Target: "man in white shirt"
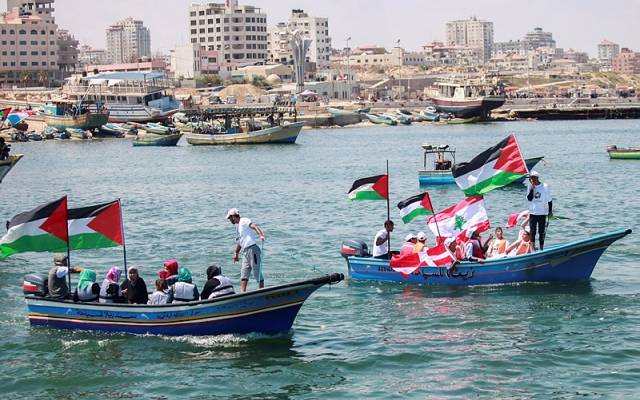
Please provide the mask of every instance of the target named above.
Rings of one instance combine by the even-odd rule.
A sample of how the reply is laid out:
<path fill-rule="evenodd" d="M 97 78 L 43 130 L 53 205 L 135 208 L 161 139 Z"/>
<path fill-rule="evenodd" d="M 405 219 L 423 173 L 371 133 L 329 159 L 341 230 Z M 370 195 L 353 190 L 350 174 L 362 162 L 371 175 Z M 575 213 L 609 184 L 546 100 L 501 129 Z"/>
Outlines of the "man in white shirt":
<path fill-rule="evenodd" d="M 547 215 L 550 219 L 553 215 L 552 208 L 552 195 L 547 183 L 541 183 L 539 179 L 540 177 L 539 173 L 535 171 L 531 171 L 529 175 L 529 183 L 527 189 L 527 199 L 529 203 L 529 228 L 531 241 L 535 247 L 535 241 L 536 233 L 539 233 L 539 237 L 540 251 L 544 248 L 545 235 Z"/>
<path fill-rule="evenodd" d="M 377 232 L 374 238 L 373 255 L 374 258 L 385 259 L 390 259 L 389 243 L 390 233 L 393 231 L 394 225 L 393 221 L 387 220 L 384 224 L 384 228 Z"/>
<path fill-rule="evenodd" d="M 237 263 L 241 250 L 243 255 L 242 260 L 240 290 L 242 292 L 246 292 L 249 278 L 252 272 L 261 289 L 264 287 L 264 278 L 261 269 L 261 252 L 260 248 L 257 244 L 257 236 L 262 242 L 266 239 L 263 232 L 257 225 L 247 218 L 241 218 L 237 208 L 228 209 L 227 218 L 233 225 L 237 225 L 238 238 L 232 262 Z"/>

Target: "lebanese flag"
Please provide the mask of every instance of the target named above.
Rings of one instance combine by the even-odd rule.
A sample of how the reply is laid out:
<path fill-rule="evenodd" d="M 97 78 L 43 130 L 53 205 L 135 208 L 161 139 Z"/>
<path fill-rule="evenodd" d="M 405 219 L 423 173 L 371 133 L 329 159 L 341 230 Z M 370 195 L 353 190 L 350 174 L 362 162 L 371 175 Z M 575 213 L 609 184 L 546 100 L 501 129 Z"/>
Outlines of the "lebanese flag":
<path fill-rule="evenodd" d="M 456 183 L 464 192 L 466 196 L 482 195 L 490 191 L 507 185 L 521 178 L 528 173 L 528 170 L 514 134 L 513 133 L 496 145 L 486 150 L 478 155 L 469 162 L 465 162 L 456 164 L 452 167 L 452 173 Z"/>
<path fill-rule="evenodd" d="M 474 229 L 480 233 L 490 229 L 490 224 L 484 204 L 484 200 L 482 196 L 473 196 L 466 198 L 462 201 L 446 209 L 439 212 L 428 219 L 428 225 L 430 229 L 436 236 L 447 237 L 454 237 L 461 241 L 465 241 L 469 239 L 469 230 Z"/>
<path fill-rule="evenodd" d="M 7 224 L 7 232 L 0 240 L 0 258 L 4 258 L 16 253 L 31 252 L 53 252 L 66 250 L 68 241 L 67 222 L 68 211 L 67 206 L 67 197 L 65 196 L 55 201 L 44 205 L 35 209 L 16 215 Z"/>
<path fill-rule="evenodd" d="M 121 219 L 122 219 L 120 201 L 113 201 L 113 202 L 69 210 L 69 218 L 68 225 L 70 246 L 72 250 L 91 249 L 114 247 L 120 246 L 124 244 Z"/>
<path fill-rule="evenodd" d="M 348 196 L 350 200 L 388 200 L 388 175 L 378 175 L 373 177 L 362 178 L 355 181 L 349 191 Z"/>
<path fill-rule="evenodd" d="M 397 206 L 400 210 L 401 216 L 404 223 L 408 223 L 415 218 L 422 215 L 433 215 L 434 213 L 433 207 L 428 193 L 424 191 L 424 193 L 417 195 L 400 202 Z"/>
<path fill-rule="evenodd" d="M 521 223 L 525 219 L 529 217 L 529 211 L 523 211 L 519 213 L 510 214 L 508 217 L 508 220 L 506 225 L 505 226 L 506 229 L 512 228 Z"/>
<path fill-rule="evenodd" d="M 420 268 L 424 266 L 439 267 L 452 265 L 455 260 L 455 258 L 443 244 L 433 247 L 419 253 L 415 253 L 403 255 L 393 255 L 389 266 L 395 271 L 401 273 L 405 278 Z"/>

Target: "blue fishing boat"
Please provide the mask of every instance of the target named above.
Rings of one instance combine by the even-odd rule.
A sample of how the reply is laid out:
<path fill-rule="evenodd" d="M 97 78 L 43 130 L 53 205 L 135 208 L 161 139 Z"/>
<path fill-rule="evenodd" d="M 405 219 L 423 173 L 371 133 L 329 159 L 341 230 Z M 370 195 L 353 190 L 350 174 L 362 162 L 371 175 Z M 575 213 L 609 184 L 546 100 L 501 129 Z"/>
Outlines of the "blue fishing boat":
<path fill-rule="evenodd" d="M 339 282 L 344 279 L 343 274 L 334 273 L 323 277 L 206 300 L 186 303 L 161 305 L 140 305 L 92 303 L 74 302 L 70 300 L 57 300 L 43 296 L 44 284 L 44 276 L 32 274 L 25 276 L 23 288 L 28 310 L 28 318 L 32 326 L 43 326 L 51 328 L 136 334 L 150 334 L 174 336 L 193 335 L 243 334 L 252 333 L 275 334 L 290 330 L 300 308 L 310 295 L 322 286 Z"/>
<path fill-rule="evenodd" d="M 132 143 L 134 147 L 135 146 L 160 146 L 165 147 L 176 146 L 182 136 L 182 133 L 170 134 L 165 134 L 143 133 L 143 131 L 139 131 L 137 136 Z"/>
<path fill-rule="evenodd" d="M 453 164 L 455 164 L 455 149 L 449 147 L 449 145 L 441 145 L 423 144 L 422 147 L 424 150 L 423 165 L 423 169 L 418 171 L 419 180 L 419 184 L 428 186 L 433 185 L 443 185 L 455 183 L 451 170 Z M 433 168 L 427 165 L 432 162 Z"/>
<path fill-rule="evenodd" d="M 404 277 L 389 266 L 389 260 L 369 258 L 366 244 L 360 241 L 347 241 L 342 244 L 341 253 L 347 261 L 351 279 L 358 280 L 384 281 L 433 285 L 467 286 L 476 285 L 505 284 L 528 282 L 562 282 L 583 281 L 589 279 L 600 257 L 609 245 L 631 233 L 631 229 L 615 231 L 568 243 L 549 246 L 543 251 L 517 256 L 486 260 L 484 263 L 462 262 L 452 270 L 441 267 L 422 267 L 408 277 Z"/>

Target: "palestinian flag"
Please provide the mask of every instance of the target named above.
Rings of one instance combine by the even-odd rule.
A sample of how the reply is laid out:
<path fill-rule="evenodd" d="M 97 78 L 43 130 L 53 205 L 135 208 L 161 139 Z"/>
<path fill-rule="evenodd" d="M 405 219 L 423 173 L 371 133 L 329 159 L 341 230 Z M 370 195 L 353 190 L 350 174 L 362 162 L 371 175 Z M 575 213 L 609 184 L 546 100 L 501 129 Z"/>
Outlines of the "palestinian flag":
<path fill-rule="evenodd" d="M 4 109 L 0 109 L 0 120 L 1 120 L 7 117 L 11 112 L 12 108 L 6 108 Z"/>
<path fill-rule="evenodd" d="M 466 197 L 464 200 L 446 209 L 435 214 L 428 219 L 428 226 L 437 238 L 439 230 L 441 237 L 454 237 L 462 241 L 468 240 L 469 236 L 468 232 L 473 228 L 480 233 L 490 229 L 490 224 L 484 204 L 483 196 Z"/>
<path fill-rule="evenodd" d="M 93 249 L 121 246 L 123 243 L 123 236 L 121 220 L 121 209 L 119 200 L 113 202 L 69 210 L 69 218 L 68 225 L 70 246 L 72 250 Z"/>
<path fill-rule="evenodd" d="M 434 214 L 433 207 L 428 193 L 426 192 L 412 197 L 400 202 L 397 206 L 400 210 L 401 216 L 404 223 L 408 223 L 417 217 L 423 215 L 427 216 Z"/>
<path fill-rule="evenodd" d="M 464 192 L 466 196 L 482 195 L 490 191 L 507 185 L 521 178 L 529 172 L 519 148 L 515 135 L 512 134 L 499 143 L 481 153 L 469 162 L 455 164 L 452 168 L 452 173 L 456 183 Z"/>
<path fill-rule="evenodd" d="M 390 263 L 390 267 L 395 271 L 400 273 L 406 277 L 421 267 L 425 266 L 436 267 L 450 266 L 455 260 L 455 258 L 443 244 L 441 244 L 422 252 L 404 255 L 403 256 L 397 255 L 392 256 Z"/>
<path fill-rule="evenodd" d="M 68 241 L 67 224 L 67 196 L 58 200 L 41 206 L 33 210 L 16 215 L 7 224 L 7 232 L 0 240 L 0 258 L 4 258 L 16 253 L 31 252 L 53 252 L 66 250 Z"/>
<path fill-rule="evenodd" d="M 378 175 L 375 176 L 359 179 L 354 182 L 348 194 L 349 200 L 388 200 L 388 175 Z"/>

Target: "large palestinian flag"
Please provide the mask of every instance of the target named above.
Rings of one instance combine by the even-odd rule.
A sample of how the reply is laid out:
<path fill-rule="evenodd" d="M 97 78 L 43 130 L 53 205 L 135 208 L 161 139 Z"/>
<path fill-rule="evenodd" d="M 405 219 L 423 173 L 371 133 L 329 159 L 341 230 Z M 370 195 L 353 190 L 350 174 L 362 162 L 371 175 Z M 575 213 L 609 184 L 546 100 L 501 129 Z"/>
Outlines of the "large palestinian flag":
<path fill-rule="evenodd" d="M 69 222 L 68 222 L 70 246 L 72 250 L 105 248 L 119 246 L 123 244 L 123 237 L 121 219 L 121 209 L 119 200 L 113 202 L 69 210 Z"/>
<path fill-rule="evenodd" d="M 469 239 L 469 232 L 472 228 L 480 233 L 490 229 L 490 224 L 482 196 L 466 197 L 464 200 L 446 209 L 439 212 L 428 219 L 428 225 L 431 231 L 438 237 L 438 232 L 441 237 L 454 237 L 464 242 Z"/>
<path fill-rule="evenodd" d="M 388 200 L 388 175 L 378 175 L 375 176 L 359 179 L 354 182 L 348 194 L 350 200 Z"/>
<path fill-rule="evenodd" d="M 68 238 L 67 227 L 67 196 L 58 200 L 41 206 L 33 210 L 16 215 L 7 224 L 7 232 L 0 240 L 0 258 L 4 258 L 16 253 L 29 252 L 66 251 Z"/>
<path fill-rule="evenodd" d="M 490 191 L 507 185 L 521 178 L 529 172 L 519 148 L 515 135 L 512 134 L 499 143 L 481 153 L 469 162 L 455 164 L 452 168 L 452 173 L 456 183 L 464 192 L 466 196 L 470 196 L 481 195 Z"/>
<path fill-rule="evenodd" d="M 426 192 L 407 199 L 397 204 L 397 206 L 400 210 L 401 216 L 404 223 L 408 223 L 417 217 L 422 215 L 426 216 L 434 214 L 433 207 L 428 193 Z"/>

